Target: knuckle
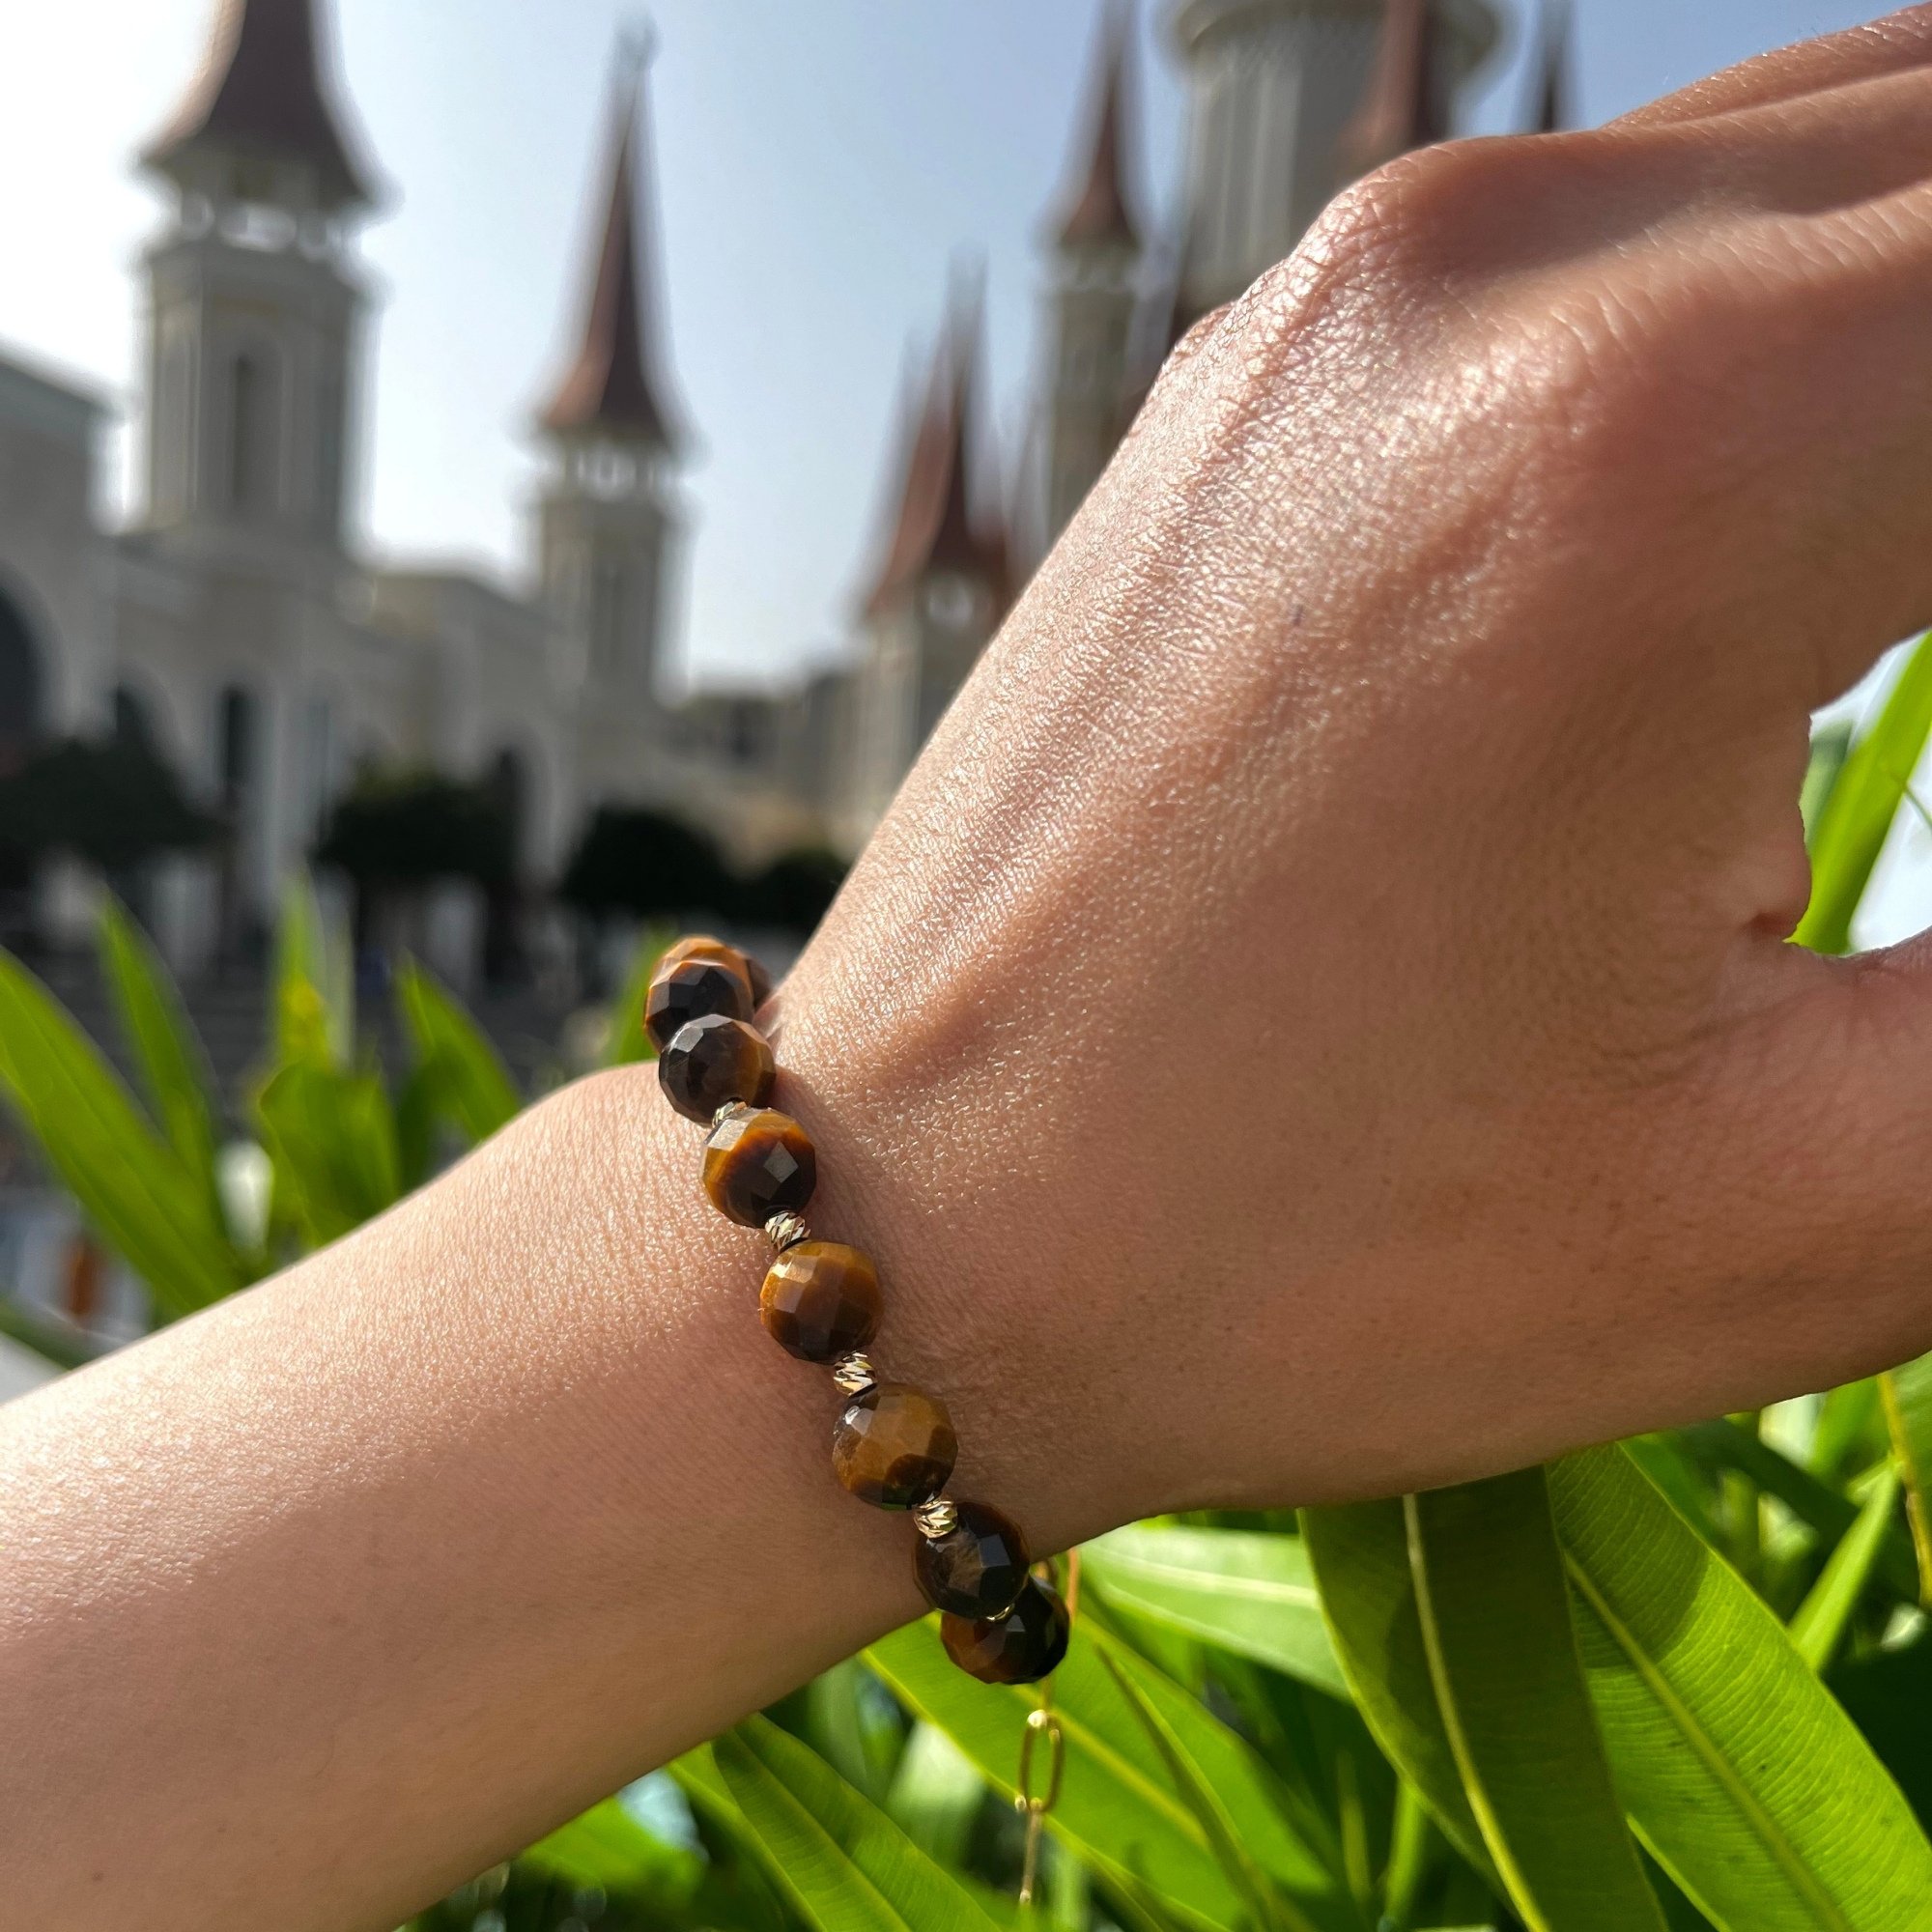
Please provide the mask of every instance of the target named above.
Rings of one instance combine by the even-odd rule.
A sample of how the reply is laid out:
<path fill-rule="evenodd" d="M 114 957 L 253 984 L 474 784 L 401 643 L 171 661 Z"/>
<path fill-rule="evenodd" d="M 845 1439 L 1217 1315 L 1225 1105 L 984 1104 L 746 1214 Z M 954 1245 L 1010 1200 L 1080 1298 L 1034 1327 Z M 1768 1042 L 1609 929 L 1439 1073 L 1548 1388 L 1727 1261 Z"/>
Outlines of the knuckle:
<path fill-rule="evenodd" d="M 1330 202 L 1292 255 L 1264 272 L 1235 306 L 1233 324 L 1250 337 L 1346 322 L 1386 328 L 1392 322 L 1439 310 L 1449 281 L 1466 290 L 1507 268 L 1521 240 L 1522 226 L 1510 213 L 1547 199 L 1568 169 L 1569 137 L 1493 137 L 1443 143 L 1403 156 L 1344 187 Z"/>

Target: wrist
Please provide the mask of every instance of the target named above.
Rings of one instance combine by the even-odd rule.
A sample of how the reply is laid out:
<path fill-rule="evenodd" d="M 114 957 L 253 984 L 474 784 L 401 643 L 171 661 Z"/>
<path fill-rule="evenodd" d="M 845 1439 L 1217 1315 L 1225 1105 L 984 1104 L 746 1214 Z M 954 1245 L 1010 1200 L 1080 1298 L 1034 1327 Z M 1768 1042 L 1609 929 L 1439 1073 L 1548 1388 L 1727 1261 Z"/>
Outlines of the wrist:
<path fill-rule="evenodd" d="M 1084 1265 L 1056 1230 L 1045 1161 L 1030 1157 L 1019 1124 L 1027 1112 L 973 1050 L 974 1025 L 934 1009 L 891 1011 L 845 996 L 822 954 L 813 954 L 759 1017 L 773 1037 L 780 1068 L 773 1103 L 800 1120 L 817 1147 L 819 1182 L 807 1216 L 815 1234 L 862 1246 L 877 1262 L 886 1311 L 868 1354 L 882 1377 L 911 1383 L 946 1403 L 961 1445 L 950 1493 L 989 1503 L 1020 1520 L 1040 1554 L 1059 1549 L 1158 1506 L 1134 1455 L 1115 1439 L 1118 1406 L 1099 1399 L 1098 1350 L 1081 1312 L 1090 1297 Z"/>

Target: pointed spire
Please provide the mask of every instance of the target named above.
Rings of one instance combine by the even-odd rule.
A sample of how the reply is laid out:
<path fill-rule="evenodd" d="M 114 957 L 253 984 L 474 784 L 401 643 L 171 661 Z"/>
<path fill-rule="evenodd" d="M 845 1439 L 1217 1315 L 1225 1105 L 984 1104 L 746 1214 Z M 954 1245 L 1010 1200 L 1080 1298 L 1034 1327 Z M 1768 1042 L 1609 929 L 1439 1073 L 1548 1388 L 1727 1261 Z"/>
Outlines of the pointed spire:
<path fill-rule="evenodd" d="M 863 605 L 865 615 L 876 616 L 933 571 L 950 571 L 981 578 L 1002 609 L 1011 595 L 1010 566 L 1004 527 L 980 516 L 974 471 L 974 388 L 982 325 L 982 304 L 978 295 L 954 292 L 948 327 L 934 353 L 923 400 L 906 442 L 898 502 L 882 562 Z"/>
<path fill-rule="evenodd" d="M 1131 0 L 1105 0 L 1095 56 L 1088 127 L 1091 130 L 1085 170 L 1074 170 L 1075 191 L 1068 197 L 1057 232 L 1057 243 L 1063 250 L 1099 244 L 1138 250 L 1141 242 L 1125 189 L 1123 147 L 1126 139 L 1128 73 L 1132 22 Z"/>
<path fill-rule="evenodd" d="M 1571 17 L 1568 7 L 1546 0 L 1541 10 L 1540 61 L 1532 132 L 1548 133 L 1561 131 L 1570 125 L 1569 86 Z"/>
<path fill-rule="evenodd" d="M 658 379 L 653 335 L 658 323 L 644 225 L 650 212 L 645 136 L 643 72 L 650 54 L 649 40 L 639 37 L 621 49 L 614 91 L 606 209 L 579 348 L 539 421 L 552 434 L 603 433 L 674 453 L 682 439 Z"/>
<path fill-rule="evenodd" d="M 194 153 L 213 151 L 306 165 L 315 172 L 321 203 L 330 208 L 373 202 L 370 171 L 358 153 L 360 143 L 346 132 L 332 61 L 320 45 L 310 0 L 223 0 L 203 63 L 177 113 L 141 153 L 142 163 L 163 174 L 178 175 L 182 161 Z"/>
<path fill-rule="evenodd" d="M 1386 0 L 1372 73 L 1361 103 L 1341 135 L 1337 153 L 1346 178 L 1357 178 L 1410 151 L 1445 139 L 1448 130 L 1443 111 L 1445 91 L 1436 71 L 1441 48 L 1433 0 Z"/>

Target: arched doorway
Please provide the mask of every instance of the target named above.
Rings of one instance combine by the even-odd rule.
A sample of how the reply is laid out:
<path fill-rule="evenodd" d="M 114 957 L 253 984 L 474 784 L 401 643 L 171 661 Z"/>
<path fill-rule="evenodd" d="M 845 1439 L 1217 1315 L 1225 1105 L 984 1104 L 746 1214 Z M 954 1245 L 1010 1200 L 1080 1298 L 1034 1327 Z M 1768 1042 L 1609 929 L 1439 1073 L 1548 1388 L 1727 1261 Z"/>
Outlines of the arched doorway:
<path fill-rule="evenodd" d="M 0 586 L 0 775 L 19 769 L 41 735 L 43 701 L 43 682 L 40 656 L 25 615 L 18 604 Z"/>
<path fill-rule="evenodd" d="M 260 954 L 264 934 L 259 909 L 254 902 L 247 874 L 247 849 L 255 828 L 260 758 L 258 705 L 253 692 L 239 684 L 229 684 L 218 693 L 214 723 L 214 791 L 221 821 L 217 923 L 217 966 L 253 962 Z"/>
<path fill-rule="evenodd" d="M 486 983 L 494 987 L 518 986 L 528 977 L 528 958 L 523 933 L 523 883 L 526 846 L 528 838 L 529 780 L 526 758 L 517 749 L 506 746 L 499 749 L 485 769 L 482 788 L 498 820 L 506 862 L 502 875 L 486 883 L 482 967 Z"/>
<path fill-rule="evenodd" d="M 111 732 L 117 742 L 152 753 L 158 751 L 151 708 L 146 699 L 131 687 L 122 684 L 115 687 L 112 696 Z"/>
<path fill-rule="evenodd" d="M 23 608 L 0 585 L 0 781 L 20 772 L 42 737 L 44 696 L 41 656 Z M 14 947 L 31 946 L 35 935 L 33 916 L 35 863 L 28 837 L 9 836 L 8 828 L 0 827 L 0 939 Z"/>
<path fill-rule="evenodd" d="M 110 736 L 117 753 L 129 758 L 158 762 L 159 755 L 151 708 L 143 696 L 128 684 L 117 684 L 111 695 Z M 156 901 L 154 862 L 152 858 L 107 867 L 107 884 L 138 923 L 153 932 Z"/>

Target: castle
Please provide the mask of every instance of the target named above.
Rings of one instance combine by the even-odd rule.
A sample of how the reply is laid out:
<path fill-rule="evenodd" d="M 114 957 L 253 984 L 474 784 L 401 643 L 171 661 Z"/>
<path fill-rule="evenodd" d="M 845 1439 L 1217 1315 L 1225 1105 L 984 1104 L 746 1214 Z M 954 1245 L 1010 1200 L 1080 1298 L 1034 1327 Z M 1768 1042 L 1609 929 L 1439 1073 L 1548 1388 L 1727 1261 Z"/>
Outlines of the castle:
<path fill-rule="evenodd" d="M 1157 244 L 1130 185 L 1135 133 L 1125 17 L 1106 13 L 1094 81 L 1046 257 L 1048 321 L 1033 436 L 1002 485 L 977 411 L 978 319 L 959 299 L 891 458 L 893 516 L 877 546 L 847 665 L 774 696 L 666 697 L 665 588 L 684 518 L 679 457 L 688 440 L 659 352 L 641 65 L 620 75 L 578 347 L 536 429 L 547 459 L 524 594 L 454 570 L 373 567 L 346 537 L 345 479 L 357 437 L 370 305 L 354 237 L 374 204 L 373 170 L 346 111 L 310 0 L 224 0 L 202 71 L 139 159 L 169 198 L 166 218 L 146 252 L 145 455 L 139 507 L 127 528 L 103 529 L 93 514 L 100 407 L 86 395 L 0 356 L 0 767 L 51 734 L 142 733 L 230 829 L 220 850 L 164 862 L 153 883 L 149 919 L 178 969 L 192 974 L 240 924 L 262 918 L 358 768 L 424 768 L 493 782 L 513 812 L 519 868 L 535 888 L 554 878 L 588 812 L 604 802 L 657 805 L 708 827 L 747 862 L 810 843 L 856 849 L 1036 562 L 1098 475 L 1178 331 L 1286 254 L 1342 179 L 1446 131 L 1452 95 L 1496 37 L 1488 0 L 1183 0 L 1166 23 L 1186 82 L 1189 137 L 1179 234 Z M 456 906 L 441 950 L 482 953 L 487 908 Z"/>

